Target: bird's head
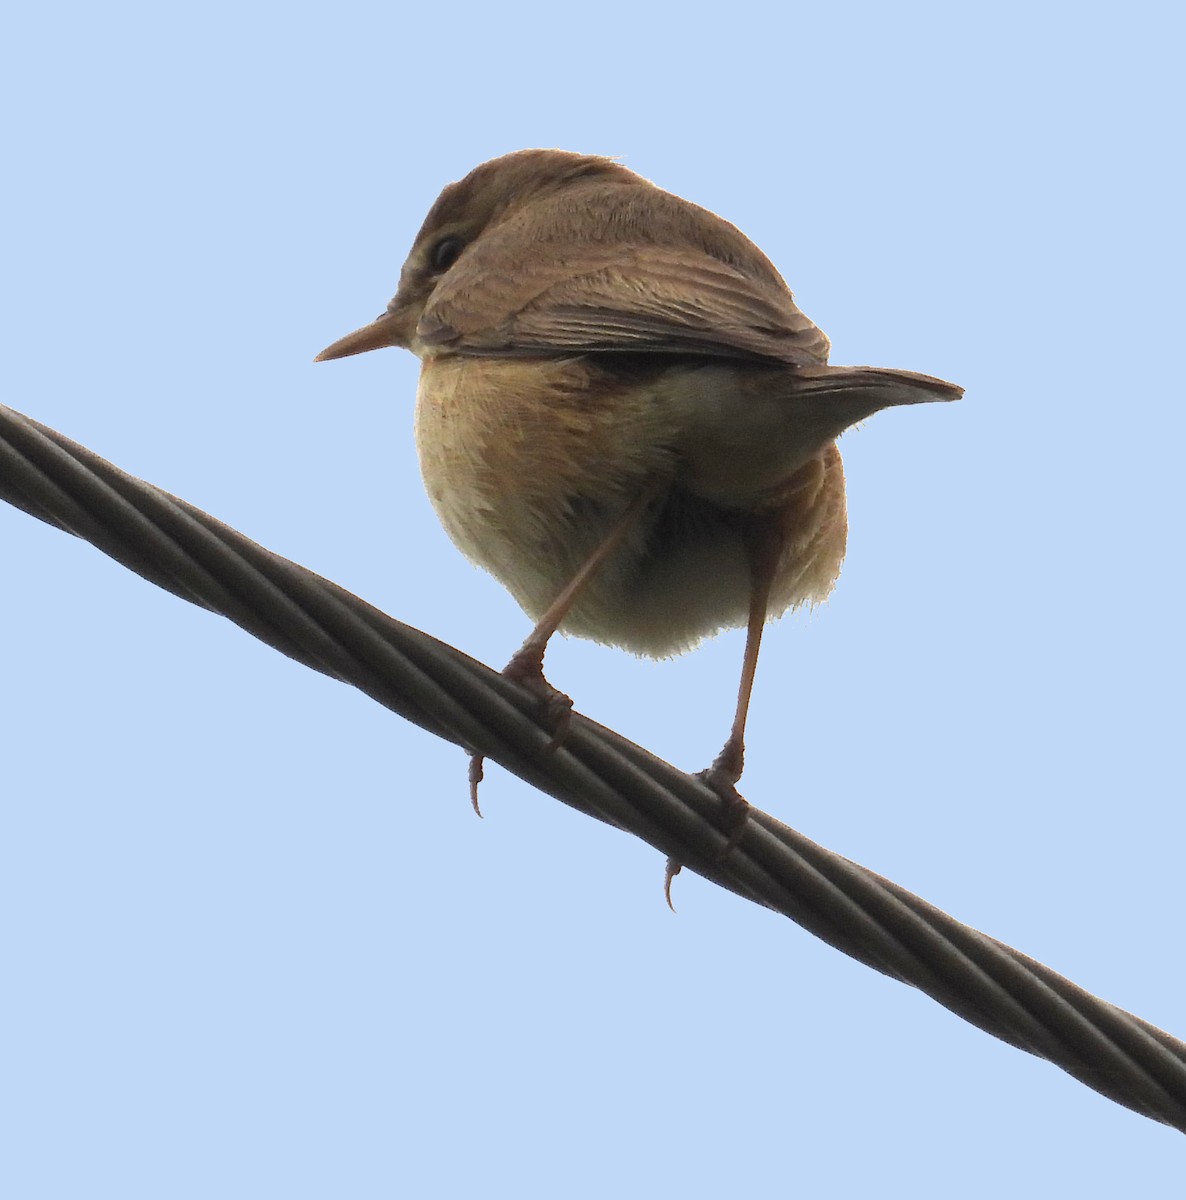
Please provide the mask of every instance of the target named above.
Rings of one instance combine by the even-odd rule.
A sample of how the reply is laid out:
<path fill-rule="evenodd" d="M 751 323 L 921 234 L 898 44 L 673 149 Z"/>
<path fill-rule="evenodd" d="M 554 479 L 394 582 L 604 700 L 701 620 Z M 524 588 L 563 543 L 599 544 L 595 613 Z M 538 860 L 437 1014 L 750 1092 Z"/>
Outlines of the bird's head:
<path fill-rule="evenodd" d="M 467 252 L 485 231 L 510 218 L 538 197 L 554 194 L 579 181 L 608 178 L 640 183 L 639 177 L 611 159 L 552 149 L 527 149 L 485 162 L 459 181 L 447 185 L 429 211 L 401 271 L 398 289 L 383 314 L 371 323 L 347 335 L 320 352 L 315 361 L 340 358 L 387 346 L 414 348 L 417 325 L 436 287 L 464 260 Z"/>

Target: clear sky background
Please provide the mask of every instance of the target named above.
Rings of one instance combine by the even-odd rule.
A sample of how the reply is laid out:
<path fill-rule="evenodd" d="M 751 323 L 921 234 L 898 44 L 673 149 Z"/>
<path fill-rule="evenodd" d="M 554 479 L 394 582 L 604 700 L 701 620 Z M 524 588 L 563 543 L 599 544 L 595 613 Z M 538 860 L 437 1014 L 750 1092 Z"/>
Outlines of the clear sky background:
<path fill-rule="evenodd" d="M 1183 846 L 1182 324 L 1180 31 L 1168 5 L 756 5 L 669 5 L 380 5 L 26 6 L 8 17 L 0 73 L 6 164 L 0 398 L 412 623 L 500 666 L 528 630 L 512 600 L 451 547 L 422 495 L 411 435 L 416 362 L 397 350 L 315 367 L 316 351 L 382 310 L 419 222 L 441 187 L 484 159 L 528 145 L 604 153 L 736 222 L 769 254 L 834 346 L 833 361 L 919 369 L 966 385 L 963 402 L 883 413 L 843 439 L 851 518 L 849 559 L 831 602 L 771 627 L 758 679 L 744 791 L 760 807 L 1179 1036 L 1186 1035 Z M 837 953 L 788 922 L 684 873 L 666 910 L 658 853 L 574 813 L 491 767 L 481 822 L 469 811 L 461 753 L 22 514 L 0 509 L 0 617 L 6 630 L 0 712 L 1 1193 L 14 1197 L 776 1196 L 1178 1196 L 1183 1140 Z M 742 642 L 736 633 L 665 664 L 570 640 L 552 646 L 548 674 L 588 713 L 691 771 L 711 760 L 726 733 Z"/>

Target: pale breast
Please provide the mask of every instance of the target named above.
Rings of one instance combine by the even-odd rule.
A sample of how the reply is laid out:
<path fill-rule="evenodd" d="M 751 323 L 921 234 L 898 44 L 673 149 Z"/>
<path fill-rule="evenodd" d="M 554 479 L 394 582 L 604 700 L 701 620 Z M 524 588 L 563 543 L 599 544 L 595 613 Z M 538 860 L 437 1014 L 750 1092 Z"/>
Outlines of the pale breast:
<path fill-rule="evenodd" d="M 538 618 L 600 542 L 619 514 L 645 488 L 665 479 L 669 484 L 614 557 L 597 574 L 560 628 L 564 631 L 658 657 L 683 651 L 711 633 L 746 622 L 750 583 L 740 515 L 692 493 L 678 484 L 682 414 L 669 403 L 660 376 L 624 379 L 586 359 L 499 360 L 455 357 L 425 360 L 416 409 L 416 439 L 426 489 L 443 526 L 462 552 L 501 581 L 530 616 Z M 772 594 L 771 617 L 796 604 L 825 597 L 838 573 L 846 529 L 842 467 L 835 443 L 829 443 L 797 472 L 778 501 L 787 513 L 787 552 Z"/>
<path fill-rule="evenodd" d="M 619 387 L 583 359 L 504 360 L 445 357 L 425 360 L 420 379 L 416 413 L 416 441 L 426 489 L 443 526 L 464 554 L 499 578 L 532 616 L 542 611 L 599 541 L 606 528 L 649 481 L 673 473 L 670 432 L 661 426 L 662 410 L 632 391 L 624 398 Z"/>

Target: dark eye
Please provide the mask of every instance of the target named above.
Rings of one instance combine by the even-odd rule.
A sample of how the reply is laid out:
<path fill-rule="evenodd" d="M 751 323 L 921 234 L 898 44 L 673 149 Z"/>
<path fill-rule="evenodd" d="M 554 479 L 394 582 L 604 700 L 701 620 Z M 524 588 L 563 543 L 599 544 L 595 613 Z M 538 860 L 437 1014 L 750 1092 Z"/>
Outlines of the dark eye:
<path fill-rule="evenodd" d="M 465 244 L 462 238 L 456 235 L 447 235 L 439 240 L 433 247 L 429 256 L 429 263 L 433 273 L 440 273 L 452 266 L 460 254 Z"/>

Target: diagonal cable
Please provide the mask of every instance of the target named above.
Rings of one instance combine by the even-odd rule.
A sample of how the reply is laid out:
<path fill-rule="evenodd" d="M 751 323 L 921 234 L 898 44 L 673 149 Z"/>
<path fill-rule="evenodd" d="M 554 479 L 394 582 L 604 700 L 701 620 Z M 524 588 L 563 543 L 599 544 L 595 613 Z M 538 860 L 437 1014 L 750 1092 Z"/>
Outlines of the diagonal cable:
<path fill-rule="evenodd" d="M 43 521 L 82 537 L 159 587 L 224 616 L 292 659 L 350 685 L 435 735 L 492 759 L 577 810 L 628 831 L 729 890 L 783 914 L 844 953 L 925 993 L 982 1030 L 1053 1063 L 1098 1092 L 1152 1119 L 1186 1132 L 1186 1043 L 1087 992 L 1043 965 L 954 919 L 892 882 L 816 844 L 760 810 L 754 808 L 739 844 L 722 858 L 729 837 L 716 795 L 704 784 L 577 713 L 562 747 L 549 753 L 550 732 L 536 721 L 537 703 L 529 693 L 459 651 L 393 619 L 338 586 L 254 543 L 193 506 L 116 468 L 84 447 L 6 407 L 0 406 L 0 497 Z"/>

